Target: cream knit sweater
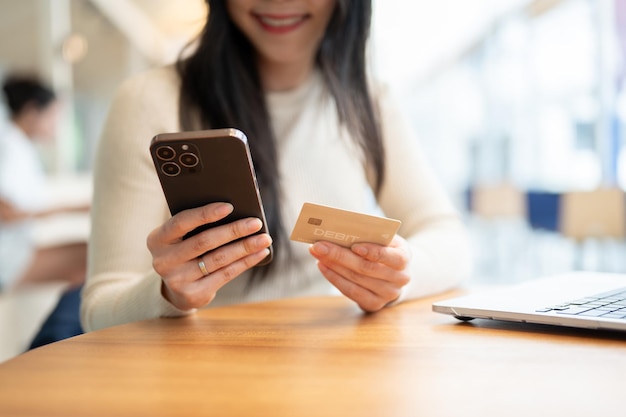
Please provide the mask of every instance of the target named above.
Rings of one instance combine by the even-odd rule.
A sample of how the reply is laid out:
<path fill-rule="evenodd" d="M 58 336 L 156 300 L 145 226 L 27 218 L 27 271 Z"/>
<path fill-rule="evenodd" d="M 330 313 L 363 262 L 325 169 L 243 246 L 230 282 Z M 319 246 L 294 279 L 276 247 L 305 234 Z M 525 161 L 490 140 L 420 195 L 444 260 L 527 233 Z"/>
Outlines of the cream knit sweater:
<path fill-rule="evenodd" d="M 333 101 L 326 92 L 318 74 L 294 91 L 267 94 L 267 100 L 278 145 L 286 227 L 291 228 L 303 203 L 308 201 L 363 212 L 371 212 L 376 203 L 385 215 L 403 221 L 399 234 L 410 242 L 412 249 L 412 280 L 404 290 L 401 300 L 432 294 L 453 286 L 469 273 L 471 261 L 467 235 L 453 207 L 435 178 L 410 132 L 384 90 L 377 91 L 376 98 L 382 112 L 382 123 L 386 160 L 386 178 L 377 203 L 373 198 L 360 152 L 339 124 Z M 148 150 L 150 139 L 158 133 L 179 131 L 178 112 L 179 80 L 173 68 L 167 67 L 148 72 L 129 80 L 122 85 L 112 103 L 95 162 L 95 177 L 88 278 L 82 294 L 81 321 L 86 331 L 137 320 L 187 314 L 173 306 L 161 296 L 161 279 L 151 267 L 152 258 L 146 246 L 146 235 L 170 217 Z M 220 290 L 210 306 L 300 296 L 338 293 L 319 272 L 306 244 L 290 242 L 298 262 L 289 265 L 279 256 L 272 261 L 277 263 L 274 273 L 262 283 L 244 292 L 248 274 L 240 276 Z"/>

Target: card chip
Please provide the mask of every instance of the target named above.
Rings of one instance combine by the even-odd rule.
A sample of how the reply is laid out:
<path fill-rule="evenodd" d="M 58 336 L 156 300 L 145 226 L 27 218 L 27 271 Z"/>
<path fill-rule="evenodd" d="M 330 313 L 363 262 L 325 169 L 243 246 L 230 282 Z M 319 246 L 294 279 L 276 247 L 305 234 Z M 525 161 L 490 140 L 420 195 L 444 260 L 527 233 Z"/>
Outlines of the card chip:
<path fill-rule="evenodd" d="M 310 217 L 308 220 L 308 224 L 316 225 L 317 226 L 321 225 L 322 221 L 322 219 Z"/>

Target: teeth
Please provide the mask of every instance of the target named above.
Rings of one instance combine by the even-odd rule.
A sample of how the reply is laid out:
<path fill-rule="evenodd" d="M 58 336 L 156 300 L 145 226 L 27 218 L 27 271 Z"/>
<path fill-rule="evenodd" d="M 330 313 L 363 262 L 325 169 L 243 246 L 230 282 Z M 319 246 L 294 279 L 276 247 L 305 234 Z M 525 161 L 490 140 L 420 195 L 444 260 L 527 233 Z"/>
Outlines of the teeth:
<path fill-rule="evenodd" d="M 288 18 L 274 18 L 263 16 L 259 16 L 259 19 L 265 24 L 269 26 L 276 27 L 283 27 L 293 25 L 301 21 L 304 17 L 300 16 Z"/>

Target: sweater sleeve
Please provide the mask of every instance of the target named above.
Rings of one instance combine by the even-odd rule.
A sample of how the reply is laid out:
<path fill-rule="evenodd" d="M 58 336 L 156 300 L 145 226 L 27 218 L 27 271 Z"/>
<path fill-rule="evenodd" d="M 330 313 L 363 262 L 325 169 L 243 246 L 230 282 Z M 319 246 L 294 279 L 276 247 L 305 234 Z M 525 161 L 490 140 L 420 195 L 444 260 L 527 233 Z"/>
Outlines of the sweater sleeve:
<path fill-rule="evenodd" d="M 94 165 L 94 198 L 92 208 L 92 231 L 89 244 L 89 263 L 87 280 L 82 293 L 81 320 L 84 329 L 88 331 L 132 321 L 157 317 L 182 315 L 188 312 L 178 310 L 161 296 L 161 280 L 152 267 L 152 257 L 146 246 L 147 235 L 170 216 L 149 153 L 149 144 L 153 136 L 158 133 L 178 130 L 177 111 L 178 102 L 177 83 L 174 72 L 160 69 L 125 82 L 114 97 L 100 142 Z"/>
<path fill-rule="evenodd" d="M 379 102 L 386 163 L 385 177 L 378 200 L 381 208 L 390 217 L 400 219 L 402 223 L 399 234 L 407 240 L 411 248 L 411 281 L 404 289 L 399 301 L 425 296 L 446 290 L 456 285 L 470 274 L 472 262 L 468 235 L 458 213 L 432 170 L 408 124 L 386 90 L 380 89 Z"/>

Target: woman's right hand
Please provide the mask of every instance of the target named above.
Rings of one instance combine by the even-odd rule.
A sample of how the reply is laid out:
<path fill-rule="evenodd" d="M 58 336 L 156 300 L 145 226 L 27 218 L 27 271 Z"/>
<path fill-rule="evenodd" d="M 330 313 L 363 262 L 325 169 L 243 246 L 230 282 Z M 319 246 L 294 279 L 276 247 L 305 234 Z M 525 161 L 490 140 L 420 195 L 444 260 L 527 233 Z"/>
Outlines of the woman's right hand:
<path fill-rule="evenodd" d="M 271 237 L 267 233 L 252 235 L 261 229 L 263 223 L 257 218 L 247 218 L 206 230 L 183 241 L 183 236 L 200 226 L 218 221 L 229 215 L 233 209 L 232 205 L 227 203 L 212 203 L 205 206 L 180 212 L 150 233 L 147 239 L 147 245 L 153 257 L 153 267 L 162 279 L 162 294 L 168 301 L 181 310 L 203 307 L 211 302 L 221 287 L 257 264 L 269 255 L 269 248 L 272 242 Z M 199 261 L 203 261 L 208 274 L 202 273 Z"/>

